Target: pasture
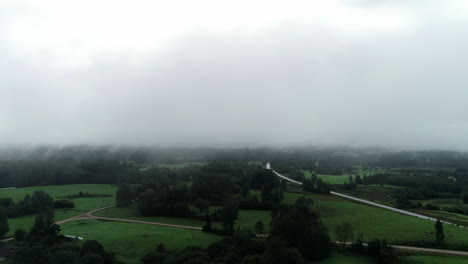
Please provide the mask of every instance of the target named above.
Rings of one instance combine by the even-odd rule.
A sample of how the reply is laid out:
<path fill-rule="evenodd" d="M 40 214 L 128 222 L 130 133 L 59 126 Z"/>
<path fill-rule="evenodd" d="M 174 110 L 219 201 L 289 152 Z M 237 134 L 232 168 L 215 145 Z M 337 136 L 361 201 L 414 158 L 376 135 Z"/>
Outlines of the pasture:
<path fill-rule="evenodd" d="M 344 221 L 348 221 L 355 226 L 357 232 L 363 232 L 365 242 L 375 238 L 381 239 L 385 239 L 389 242 L 395 244 L 409 244 L 423 242 L 430 242 L 434 241 L 434 222 L 427 220 L 404 215 L 383 209 L 352 202 L 348 200 L 335 196 L 329 195 L 309 194 L 285 193 L 285 203 L 293 203 L 298 197 L 303 196 L 313 199 L 314 205 L 321 214 L 321 218 L 325 225 L 329 228 L 329 232 L 332 239 L 336 238 L 335 231 L 336 226 Z M 446 243 L 450 246 L 468 246 L 468 242 L 465 237 L 468 237 L 468 230 L 449 225 L 444 225 Z"/>
<path fill-rule="evenodd" d="M 190 245 L 204 247 L 223 238 L 221 236 L 195 231 L 176 228 L 130 223 L 102 221 L 98 220 L 83 220 L 70 222 L 61 225 L 62 233 L 66 235 L 80 236 L 87 240 L 92 239 L 97 240 L 103 244 L 106 249 L 114 252 L 118 259 L 128 264 L 139 264 L 142 257 L 146 254 L 155 250 L 160 243 L 164 243 L 167 248 L 172 250 L 176 249 L 180 249 Z"/>
<path fill-rule="evenodd" d="M 72 217 L 92 210 L 114 204 L 115 200 L 114 195 L 116 190 L 115 186 L 100 184 L 80 184 L 78 185 L 68 185 L 46 186 L 39 186 L 23 188 L 9 189 L 0 189 L 0 197 L 11 197 L 16 202 L 24 198 L 25 194 L 31 194 L 36 190 L 44 191 L 56 199 L 59 197 L 74 194 L 81 191 L 96 194 L 109 194 L 113 197 L 103 197 L 85 198 L 87 197 L 71 199 L 75 204 L 75 208 L 69 209 L 55 209 L 55 220 L 57 221 Z M 10 230 L 8 235 L 12 235 L 16 229 L 21 228 L 28 230 L 33 224 L 35 216 L 33 215 L 32 215 L 9 219 Z"/>

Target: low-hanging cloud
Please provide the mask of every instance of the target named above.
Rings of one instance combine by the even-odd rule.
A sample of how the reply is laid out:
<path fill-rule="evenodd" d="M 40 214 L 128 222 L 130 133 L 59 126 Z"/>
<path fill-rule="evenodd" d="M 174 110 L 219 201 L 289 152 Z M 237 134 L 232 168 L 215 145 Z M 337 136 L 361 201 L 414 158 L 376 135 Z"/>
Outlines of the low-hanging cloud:
<path fill-rule="evenodd" d="M 441 8 L 430 2 L 408 5 L 403 1 L 379 5 L 370 4 L 366 1 L 330 1 L 336 4 L 324 7 L 331 16 L 308 17 L 295 9 L 284 14 L 276 10 L 256 24 L 251 20 L 252 25 L 226 20 L 223 27 L 208 26 L 216 21 L 201 22 L 195 27 L 171 26 L 174 32 L 153 37 L 150 29 L 141 35 L 124 35 L 132 29 L 121 29 L 122 43 L 118 44 L 118 32 L 108 20 L 101 30 L 104 35 L 106 27 L 110 27 L 111 36 L 91 39 L 94 34 L 89 21 L 80 26 L 79 20 L 73 23 L 75 29 L 80 29 L 85 37 L 75 36 L 69 31 L 69 42 L 44 35 L 45 40 L 34 40 L 33 27 L 24 27 L 25 22 L 43 24 L 47 33 L 50 26 L 35 9 L 11 8 L 18 11 L 17 17 L 11 14 L 0 20 L 0 70 L 3 74 L 0 80 L 0 144 L 75 144 L 79 143 L 139 145 L 242 146 L 329 144 L 415 148 L 467 149 L 468 117 L 468 90 L 465 86 L 468 37 L 465 33 L 468 20 L 453 7 L 459 1 L 453 1 Z M 25 13 L 37 14 L 28 19 L 21 15 Z M 307 8 L 321 8 L 319 1 Z M 136 24 L 156 22 L 143 19 Z M 124 40 L 133 36 L 137 38 L 137 42 Z M 333 10 L 342 17 L 333 18 Z M 154 28 L 165 28 L 160 24 L 155 24 Z M 24 44 L 29 37 L 32 44 Z M 366 15 L 360 21 L 357 15 Z"/>

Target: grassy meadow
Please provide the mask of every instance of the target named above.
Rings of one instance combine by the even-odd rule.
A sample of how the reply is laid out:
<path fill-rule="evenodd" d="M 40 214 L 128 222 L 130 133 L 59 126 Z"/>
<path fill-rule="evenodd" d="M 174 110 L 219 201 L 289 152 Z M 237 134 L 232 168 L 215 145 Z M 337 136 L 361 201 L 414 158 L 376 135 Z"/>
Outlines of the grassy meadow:
<path fill-rule="evenodd" d="M 55 220 L 58 221 L 84 213 L 91 210 L 114 204 L 115 200 L 114 195 L 116 190 L 115 186 L 100 184 L 79 184 L 77 185 L 38 186 L 33 187 L 10 189 L 0 189 L 0 197 L 11 197 L 16 202 L 24 198 L 25 194 L 31 194 L 36 190 L 44 191 L 56 199 L 59 197 L 69 195 L 75 194 L 81 191 L 96 194 L 109 194 L 113 197 L 75 198 L 71 199 L 75 204 L 75 208 L 69 209 L 55 209 Z M 9 219 L 10 230 L 8 235 L 12 235 L 16 229 L 21 228 L 28 230 L 33 224 L 35 216 L 34 215 L 30 215 L 17 218 Z"/>
<path fill-rule="evenodd" d="M 190 245 L 201 246 L 205 247 L 218 240 L 222 239 L 222 236 L 196 231 L 167 227 L 149 225 L 132 223 L 114 222 L 95 220 L 82 220 L 65 223 L 61 226 L 63 234 L 83 237 L 85 239 L 95 239 L 102 243 L 106 249 L 114 252 L 118 259 L 128 264 L 138 264 L 140 259 L 146 254 L 156 249 L 159 243 L 164 243 L 168 249 L 179 249 Z"/>

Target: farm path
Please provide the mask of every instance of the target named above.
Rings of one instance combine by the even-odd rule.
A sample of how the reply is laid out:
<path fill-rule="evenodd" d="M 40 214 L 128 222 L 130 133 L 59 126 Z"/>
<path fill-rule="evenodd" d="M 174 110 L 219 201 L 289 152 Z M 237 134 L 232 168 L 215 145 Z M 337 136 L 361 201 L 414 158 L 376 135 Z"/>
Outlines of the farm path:
<path fill-rule="evenodd" d="M 99 220 L 112 221 L 132 223 L 137 223 L 144 224 L 161 226 L 179 228 L 183 229 L 196 230 L 202 230 L 202 228 L 201 227 L 181 225 L 170 224 L 157 222 L 153 222 L 136 220 L 116 218 L 94 216 L 93 213 L 106 209 L 116 206 L 114 205 L 104 207 L 100 208 L 87 212 L 83 214 L 79 215 L 56 222 L 56 224 L 60 225 L 61 224 L 73 221 L 86 220 Z"/>

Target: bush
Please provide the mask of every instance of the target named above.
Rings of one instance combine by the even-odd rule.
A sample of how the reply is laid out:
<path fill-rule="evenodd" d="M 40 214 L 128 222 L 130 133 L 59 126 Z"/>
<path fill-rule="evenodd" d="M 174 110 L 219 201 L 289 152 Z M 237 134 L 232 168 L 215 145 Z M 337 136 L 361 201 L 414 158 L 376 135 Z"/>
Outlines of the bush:
<path fill-rule="evenodd" d="M 55 200 L 53 204 L 54 209 L 72 208 L 76 207 L 75 206 L 75 205 L 72 201 L 64 199 L 60 200 Z"/>
<path fill-rule="evenodd" d="M 27 232 L 25 230 L 20 228 L 21 229 L 17 229 L 14 234 L 14 237 L 17 242 L 21 242 L 26 240 Z"/>

